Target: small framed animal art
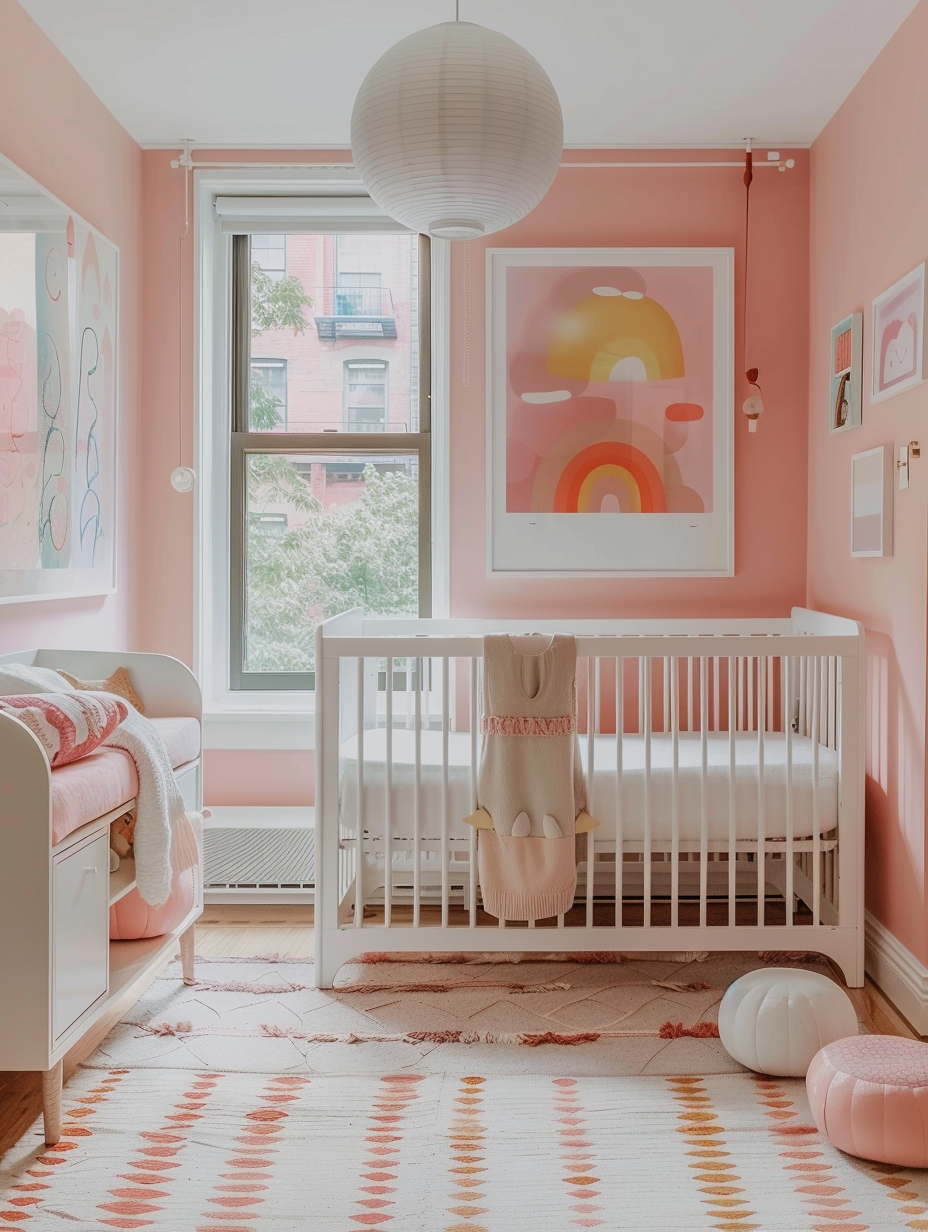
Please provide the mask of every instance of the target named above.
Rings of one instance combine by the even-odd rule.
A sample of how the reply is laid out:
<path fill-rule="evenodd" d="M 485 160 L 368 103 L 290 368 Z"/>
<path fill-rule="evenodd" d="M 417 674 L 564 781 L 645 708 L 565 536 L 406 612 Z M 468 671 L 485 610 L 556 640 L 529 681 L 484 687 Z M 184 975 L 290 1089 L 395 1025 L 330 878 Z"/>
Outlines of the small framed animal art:
<path fill-rule="evenodd" d="M 843 432 L 861 425 L 862 370 L 862 313 L 853 313 L 832 328 L 831 336 L 830 390 L 829 433 Z"/>
<path fill-rule="evenodd" d="M 886 400 L 919 384 L 925 379 L 924 349 L 925 327 L 926 266 L 924 262 L 873 301 L 872 358 L 871 402 Z"/>

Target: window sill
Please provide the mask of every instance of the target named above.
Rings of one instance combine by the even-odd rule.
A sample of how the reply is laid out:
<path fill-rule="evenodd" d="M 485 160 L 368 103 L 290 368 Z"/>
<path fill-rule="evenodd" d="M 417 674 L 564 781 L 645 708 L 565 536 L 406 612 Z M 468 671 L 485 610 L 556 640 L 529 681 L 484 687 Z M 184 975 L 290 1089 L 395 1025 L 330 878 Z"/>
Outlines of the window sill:
<path fill-rule="evenodd" d="M 208 749 L 253 750 L 291 750 L 312 751 L 315 746 L 315 720 L 313 715 L 279 711 L 208 712 L 203 714 L 203 748 Z"/>

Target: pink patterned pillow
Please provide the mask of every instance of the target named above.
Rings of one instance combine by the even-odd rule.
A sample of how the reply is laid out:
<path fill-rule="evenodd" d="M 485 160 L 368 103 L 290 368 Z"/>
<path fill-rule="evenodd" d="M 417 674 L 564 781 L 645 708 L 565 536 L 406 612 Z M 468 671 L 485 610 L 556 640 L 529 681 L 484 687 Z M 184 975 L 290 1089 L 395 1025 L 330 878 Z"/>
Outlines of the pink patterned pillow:
<path fill-rule="evenodd" d="M 128 715 L 128 705 L 117 696 L 103 693 L 75 692 L 0 697 L 0 709 L 10 713 L 26 725 L 40 741 L 53 768 L 75 761 L 93 752 Z"/>

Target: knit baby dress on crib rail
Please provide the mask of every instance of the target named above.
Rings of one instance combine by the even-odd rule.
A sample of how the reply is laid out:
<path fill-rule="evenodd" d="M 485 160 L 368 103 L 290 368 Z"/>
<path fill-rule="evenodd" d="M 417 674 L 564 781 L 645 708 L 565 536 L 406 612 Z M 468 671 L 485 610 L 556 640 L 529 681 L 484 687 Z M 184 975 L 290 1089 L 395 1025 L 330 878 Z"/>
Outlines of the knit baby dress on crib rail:
<path fill-rule="evenodd" d="M 570 909 L 576 888 L 575 821 L 586 805 L 578 748 L 576 694 L 576 644 L 573 635 L 558 635 L 552 637 L 493 635 L 484 638 L 484 706 L 482 751 L 478 777 L 478 813 L 466 820 L 479 827 L 478 844 L 478 866 L 484 909 L 497 918 L 514 921 L 545 919 Z"/>

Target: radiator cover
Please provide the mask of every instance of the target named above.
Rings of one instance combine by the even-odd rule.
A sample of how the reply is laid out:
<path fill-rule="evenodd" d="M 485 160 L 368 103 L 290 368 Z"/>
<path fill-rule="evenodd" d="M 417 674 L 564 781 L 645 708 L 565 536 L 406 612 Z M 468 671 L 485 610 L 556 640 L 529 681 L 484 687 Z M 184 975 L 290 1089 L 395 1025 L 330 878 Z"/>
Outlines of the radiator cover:
<path fill-rule="evenodd" d="M 205 889 L 278 889 L 301 890 L 312 889 L 314 885 L 314 830 L 310 828 L 282 827 L 217 826 L 205 828 L 204 836 Z"/>

